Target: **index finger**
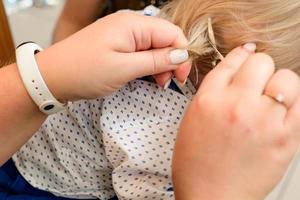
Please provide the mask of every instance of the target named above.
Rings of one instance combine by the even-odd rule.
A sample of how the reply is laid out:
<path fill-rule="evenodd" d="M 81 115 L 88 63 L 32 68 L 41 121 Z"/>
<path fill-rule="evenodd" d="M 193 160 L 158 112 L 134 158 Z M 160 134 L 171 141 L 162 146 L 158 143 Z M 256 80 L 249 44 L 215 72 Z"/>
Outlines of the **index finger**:
<path fill-rule="evenodd" d="M 147 48 L 159 49 L 169 47 L 176 49 L 179 48 L 186 48 L 188 42 L 182 30 L 177 26 L 173 24 L 168 21 L 155 17 L 141 16 L 143 21 L 139 27 L 138 27 L 140 31 L 137 31 L 134 27 L 133 32 L 135 35 L 136 41 L 140 41 L 140 39 L 144 40 L 139 43 L 143 43 L 143 45 L 136 45 L 138 46 L 142 46 L 142 48 L 138 47 L 139 50 L 148 50 Z M 172 73 L 175 75 L 179 82 L 185 82 L 190 72 L 191 67 L 190 63 L 186 62 L 179 65 L 179 67 Z M 156 76 L 157 80 L 162 84 L 160 85 L 165 85 L 168 81 L 168 76 L 170 79 L 170 72 L 165 73 Z M 142 30 L 142 34 L 138 33 Z M 147 40 L 148 37 L 151 40 Z M 141 35 L 143 35 L 141 39 Z"/>
<path fill-rule="evenodd" d="M 239 69 L 242 65 L 248 58 L 249 56 L 255 52 L 256 48 L 256 47 L 252 45 L 255 45 L 250 43 L 251 44 L 245 44 L 244 46 L 235 48 L 210 72 L 208 74 L 204 79 L 198 92 L 202 93 L 202 92 L 214 90 L 218 91 L 222 90 L 228 86 L 231 82 L 234 76 Z"/>

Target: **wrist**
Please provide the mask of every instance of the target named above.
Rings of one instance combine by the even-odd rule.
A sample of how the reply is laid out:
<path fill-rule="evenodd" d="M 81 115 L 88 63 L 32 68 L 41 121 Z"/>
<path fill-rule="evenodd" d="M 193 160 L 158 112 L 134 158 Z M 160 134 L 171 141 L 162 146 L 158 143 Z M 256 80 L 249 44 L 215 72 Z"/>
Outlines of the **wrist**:
<path fill-rule="evenodd" d="M 4 67 L 0 69 L 0 97 L 1 95 L 0 103 L 0 107 L 3 108 L 0 114 L 1 133 L 0 136 L 1 149 L 0 152 L 0 166 L 6 162 L 26 141 L 28 141 L 40 126 L 46 117 L 38 108 L 28 93 L 24 85 L 19 73 L 18 68 L 16 64 L 11 64 L 11 65 Z"/>
<path fill-rule="evenodd" d="M 11 103 L 11 101 L 15 101 L 15 113 L 20 113 L 21 110 L 26 117 L 34 116 L 38 113 L 41 113 L 35 103 L 32 99 L 28 93 L 20 76 L 17 65 L 16 63 L 9 65 L 2 68 L 0 72 L 0 76 L 5 78 L 5 80 L 1 80 L 0 82 L 1 90 L 3 93 L 2 98 L 1 97 L 2 102 L 8 102 Z M 2 100 L 6 99 L 7 97 L 7 101 Z"/>
<path fill-rule="evenodd" d="M 48 88 L 54 97 L 59 101 L 63 103 L 67 102 L 70 99 L 72 99 L 71 94 L 68 92 L 72 91 L 68 83 L 69 75 L 64 72 L 64 68 L 68 66 L 68 65 L 63 57 L 66 54 L 58 51 L 58 50 L 50 48 L 40 52 L 34 57 L 36 57 L 36 61 L 43 79 L 45 82 Z"/>

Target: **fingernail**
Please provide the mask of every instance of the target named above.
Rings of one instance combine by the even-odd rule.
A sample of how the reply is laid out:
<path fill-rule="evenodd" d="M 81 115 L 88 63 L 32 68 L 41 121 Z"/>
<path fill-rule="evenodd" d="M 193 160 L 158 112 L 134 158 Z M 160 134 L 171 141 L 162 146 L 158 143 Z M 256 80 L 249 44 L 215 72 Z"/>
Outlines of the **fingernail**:
<path fill-rule="evenodd" d="M 282 94 L 278 94 L 276 97 L 276 101 L 280 102 L 278 103 L 283 103 L 284 101 L 284 96 Z"/>
<path fill-rule="evenodd" d="M 189 55 L 187 50 L 177 49 L 170 51 L 170 58 L 171 64 L 175 65 L 180 64 L 188 60 L 189 59 Z"/>
<path fill-rule="evenodd" d="M 165 84 L 163 88 L 165 91 L 168 87 L 169 88 L 171 81 L 171 79 L 169 79 Z"/>
<path fill-rule="evenodd" d="M 243 45 L 243 48 L 250 52 L 255 52 L 257 47 L 255 43 L 247 43 Z"/>
<path fill-rule="evenodd" d="M 184 82 L 179 82 L 179 86 L 181 87 L 185 86 L 185 85 L 187 81 L 187 79 L 185 79 Z"/>

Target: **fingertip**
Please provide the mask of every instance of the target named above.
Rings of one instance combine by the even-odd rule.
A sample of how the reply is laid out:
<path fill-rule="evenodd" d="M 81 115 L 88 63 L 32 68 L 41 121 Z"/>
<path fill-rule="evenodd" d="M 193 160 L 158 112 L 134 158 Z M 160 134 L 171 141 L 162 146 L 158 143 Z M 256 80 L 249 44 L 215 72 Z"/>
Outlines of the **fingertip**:
<path fill-rule="evenodd" d="M 209 90 L 222 90 L 227 87 L 232 83 L 232 81 L 243 64 L 250 57 L 252 53 L 250 53 L 250 48 L 254 49 L 253 47 L 241 46 L 239 46 L 230 51 L 221 62 L 208 73 L 204 79 L 201 84 L 201 89 L 202 91 Z"/>
<path fill-rule="evenodd" d="M 173 75 L 173 73 L 171 72 L 164 72 L 166 73 L 157 74 L 159 75 L 154 75 L 153 77 L 158 85 L 162 88 L 165 88 L 168 81 L 172 79 Z"/>
<path fill-rule="evenodd" d="M 256 51 L 257 47 L 256 43 L 247 43 L 243 45 L 243 48 L 248 51 L 250 52 L 248 53 L 254 53 Z"/>
<path fill-rule="evenodd" d="M 190 73 L 192 64 L 191 65 L 191 61 L 187 61 L 187 62 L 180 64 L 176 70 L 175 69 L 174 74 L 176 78 L 180 83 L 184 83 L 187 79 Z"/>
<path fill-rule="evenodd" d="M 171 83 L 172 79 L 169 79 L 164 85 L 163 89 L 165 90 L 168 89 Z"/>
<path fill-rule="evenodd" d="M 265 53 L 255 53 L 257 54 L 253 55 L 257 61 L 260 61 L 260 63 L 266 66 L 268 66 L 274 69 L 272 70 L 275 70 L 275 65 L 274 61 L 272 57 Z"/>

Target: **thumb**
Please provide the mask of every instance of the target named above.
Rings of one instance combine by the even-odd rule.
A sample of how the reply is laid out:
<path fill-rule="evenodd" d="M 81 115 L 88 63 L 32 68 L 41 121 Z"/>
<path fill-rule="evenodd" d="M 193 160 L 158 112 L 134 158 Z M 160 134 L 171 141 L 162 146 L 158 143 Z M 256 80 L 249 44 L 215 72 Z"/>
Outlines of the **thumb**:
<path fill-rule="evenodd" d="M 145 76 L 152 75 L 156 75 L 165 72 L 174 71 L 183 63 L 189 60 L 188 50 L 165 48 L 161 49 L 154 49 L 150 50 L 123 54 L 123 63 L 124 63 L 123 67 L 124 73 L 128 75 L 132 79 Z"/>

